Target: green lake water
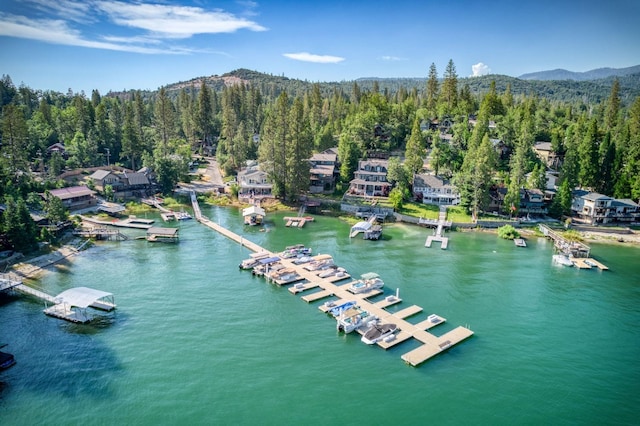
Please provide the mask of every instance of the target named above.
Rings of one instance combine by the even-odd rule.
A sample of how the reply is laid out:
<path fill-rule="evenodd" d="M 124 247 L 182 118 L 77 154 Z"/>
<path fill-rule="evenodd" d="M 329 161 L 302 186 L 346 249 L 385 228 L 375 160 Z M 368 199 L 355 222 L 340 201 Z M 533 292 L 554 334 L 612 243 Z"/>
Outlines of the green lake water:
<path fill-rule="evenodd" d="M 452 232 L 447 250 L 424 247 L 428 229 L 399 224 L 385 226 L 383 241 L 348 239 L 349 225 L 321 215 L 302 229 L 285 228 L 282 214 L 269 215 L 265 233 L 256 228 L 244 228 L 237 210 L 205 207 L 202 211 L 214 221 L 275 252 L 290 244 L 305 243 L 317 253 L 328 253 L 353 276 L 372 271 L 382 275 L 387 295 L 399 288 L 403 301 L 395 310 L 416 304 L 425 310 L 409 320 L 415 324 L 434 312 L 448 320 L 431 331 L 438 336 L 460 325 L 470 327 L 476 335 L 417 367 L 407 365 L 399 357 L 418 345 L 410 340 L 387 351 L 362 344 L 358 336 L 337 333 L 334 321 L 317 309 L 321 302 L 309 303 L 236 267 L 250 251 L 194 221 L 180 222 L 180 244 L 155 244 L 140 240 L 98 243 L 34 284 L 51 294 L 82 285 L 114 293 L 118 308 L 115 316 L 89 325 L 74 325 L 42 314 L 43 304 L 25 296 L 0 298 L 0 342 L 8 342 L 19 363 L 0 374 L 0 425 L 73 424 L 138 425 L 179 424 L 233 425 L 242 424 L 480 424 L 484 425 L 539 424 L 638 424 L 640 413 L 640 249 L 622 246 L 592 245 L 592 255 L 610 268 L 609 272 L 562 267 L 552 264 L 553 244 L 543 239 L 529 238 L 527 248 L 519 248 L 493 234 Z"/>

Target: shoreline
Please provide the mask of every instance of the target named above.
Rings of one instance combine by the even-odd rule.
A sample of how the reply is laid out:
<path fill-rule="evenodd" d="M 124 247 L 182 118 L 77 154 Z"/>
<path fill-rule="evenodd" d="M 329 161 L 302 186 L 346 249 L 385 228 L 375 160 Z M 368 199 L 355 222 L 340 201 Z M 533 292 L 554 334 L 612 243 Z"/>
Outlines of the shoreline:
<path fill-rule="evenodd" d="M 26 259 L 22 257 L 22 261 L 8 266 L 8 272 L 12 272 L 24 279 L 37 279 L 48 272 L 54 272 L 57 264 L 65 260 L 70 260 L 81 251 L 70 244 L 65 244 L 55 250 L 45 254 L 31 258 Z M 581 231 L 577 230 L 581 237 L 581 242 L 640 248 L 640 233 L 632 231 L 629 233 L 623 234 L 607 232 L 587 231 Z M 466 228 L 462 229 L 457 229 L 455 232 L 465 233 L 476 232 L 495 234 L 497 236 L 498 228 Z M 536 237 L 543 238 L 545 236 L 540 235 L 533 229 L 517 229 L 521 236 L 528 238 Z"/>
<path fill-rule="evenodd" d="M 48 272 L 53 272 L 57 264 L 64 260 L 72 260 L 80 251 L 71 245 L 66 244 L 51 252 L 24 260 L 18 263 L 12 264 L 8 271 L 24 279 L 37 279 Z"/>

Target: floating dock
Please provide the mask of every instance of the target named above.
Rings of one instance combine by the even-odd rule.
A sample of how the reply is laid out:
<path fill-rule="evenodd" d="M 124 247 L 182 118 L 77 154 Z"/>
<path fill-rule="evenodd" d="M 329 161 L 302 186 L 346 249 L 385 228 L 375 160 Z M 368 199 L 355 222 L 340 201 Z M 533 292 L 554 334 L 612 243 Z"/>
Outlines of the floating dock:
<path fill-rule="evenodd" d="M 438 337 L 426 331 L 434 326 L 446 322 L 443 318 L 436 315 L 430 315 L 426 320 L 414 325 L 404 319 L 424 311 L 421 307 L 414 305 L 394 313 L 388 311 L 384 308 L 401 302 L 401 300 L 395 301 L 393 297 L 387 297 L 384 303 L 367 300 L 384 293 L 380 289 L 366 293 L 354 294 L 347 291 L 348 285 L 340 285 L 327 279 L 321 278 L 313 272 L 304 269 L 304 264 L 294 264 L 292 260 L 281 258 L 280 263 L 286 268 L 293 269 L 306 282 L 293 285 L 294 290 L 288 289 L 293 295 L 308 290 L 318 290 L 300 297 L 303 301 L 310 303 L 331 297 L 335 297 L 339 300 L 355 300 L 361 308 L 376 316 L 383 322 L 396 324 L 400 332 L 377 343 L 380 347 L 387 349 L 412 338 L 422 343 L 419 347 L 404 354 L 401 358 L 410 365 L 416 366 L 473 335 L 473 331 L 464 327 L 459 327 Z M 200 215 L 196 199 L 192 195 L 192 201 L 197 220 L 201 223 L 257 253 L 262 252 L 275 255 L 262 247 L 219 225 Z M 324 306 L 326 313 L 327 307 L 321 304 L 320 309 Z"/>

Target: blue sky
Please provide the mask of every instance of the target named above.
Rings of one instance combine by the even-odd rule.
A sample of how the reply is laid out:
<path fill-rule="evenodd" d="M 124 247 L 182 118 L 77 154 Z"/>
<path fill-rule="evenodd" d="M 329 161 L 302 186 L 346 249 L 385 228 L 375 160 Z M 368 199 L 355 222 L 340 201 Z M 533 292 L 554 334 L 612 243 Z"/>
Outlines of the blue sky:
<path fill-rule="evenodd" d="M 136 89 L 156 89 L 164 85 L 201 76 L 218 75 L 240 68 L 311 81 L 342 81 L 365 77 L 427 77 L 430 64 L 434 62 L 441 77 L 449 59 L 453 59 L 459 77 L 489 73 L 516 76 L 530 72 L 559 68 L 582 71 L 603 67 L 621 68 L 640 64 L 640 2 L 636 0 L 583 1 L 545 0 L 495 1 L 369 0 L 324 1 L 94 0 L 0 0 L 0 74 L 8 74 L 16 85 L 24 84 L 34 89 L 91 93 L 94 88 L 104 94 L 111 90 Z"/>

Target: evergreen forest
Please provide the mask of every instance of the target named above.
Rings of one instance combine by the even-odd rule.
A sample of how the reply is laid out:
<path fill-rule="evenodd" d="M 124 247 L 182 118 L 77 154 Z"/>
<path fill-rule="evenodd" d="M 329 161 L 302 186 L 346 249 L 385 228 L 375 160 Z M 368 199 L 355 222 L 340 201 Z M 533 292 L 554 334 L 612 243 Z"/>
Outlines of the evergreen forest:
<path fill-rule="evenodd" d="M 14 85 L 9 75 L 0 79 L 0 201 L 5 209 L 0 224 L 1 244 L 27 251 L 49 236 L 41 235 L 29 217 L 29 211 L 41 212 L 54 221 L 65 219 L 56 201 L 45 201 L 38 195 L 65 185 L 59 176 L 64 170 L 116 164 L 135 170 L 145 166 L 154 169 L 161 190 L 168 193 L 186 174 L 193 154 L 214 154 L 226 175 L 233 175 L 249 160 L 257 160 L 270 177 L 276 195 L 286 201 L 296 201 L 309 187 L 309 159 L 313 153 L 337 146 L 341 166 L 338 190 L 345 191 L 360 159 L 383 152 L 391 157 L 388 178 L 396 185 L 390 197 L 397 204 L 410 199 L 412 176 L 422 171 L 428 155 L 431 171 L 451 179 L 461 192 L 462 206 L 476 215 L 487 205 L 490 188 L 506 187 L 505 210 L 518 208 L 520 188 L 544 188 L 546 167 L 532 150 L 535 142 L 547 141 L 561 161 L 558 188 L 551 211 L 559 217 L 570 212 L 572 189 L 583 188 L 618 198 L 640 199 L 640 75 L 585 82 L 561 81 L 526 81 L 503 76 L 459 78 L 453 61 L 449 61 L 441 74 L 433 63 L 424 79 L 366 79 L 337 83 L 314 83 L 239 70 L 219 78 L 203 77 L 149 91 L 62 93 Z M 66 157 L 48 148 L 57 143 L 65 145 Z M 449 122 L 446 131 L 427 124 Z M 499 153 L 494 146 L 497 139 L 505 147 Z"/>

